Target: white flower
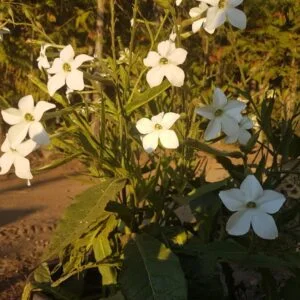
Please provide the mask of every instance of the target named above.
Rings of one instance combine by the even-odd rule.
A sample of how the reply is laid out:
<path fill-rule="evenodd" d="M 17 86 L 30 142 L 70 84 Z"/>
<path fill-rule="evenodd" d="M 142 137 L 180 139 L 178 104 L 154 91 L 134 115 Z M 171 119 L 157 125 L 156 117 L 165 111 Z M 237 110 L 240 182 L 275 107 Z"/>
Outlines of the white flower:
<path fill-rule="evenodd" d="M 68 88 L 75 90 L 84 90 L 83 72 L 79 71 L 78 68 L 83 63 L 87 61 L 93 60 L 94 58 L 85 54 L 77 55 L 74 60 L 75 53 L 71 45 L 67 45 L 60 53 L 60 57 L 55 59 L 51 67 L 47 70 L 49 74 L 55 74 L 49 80 L 47 85 L 50 96 L 53 96 L 56 91 L 60 88 L 66 84 Z"/>
<path fill-rule="evenodd" d="M 1 147 L 1 151 L 5 153 L 0 157 L 0 169 L 1 167 L 0 175 L 6 174 L 10 169 L 12 165 L 14 165 L 16 177 L 17 176 L 20 178 L 28 180 L 28 186 L 30 184 L 29 180 L 33 178 L 30 169 L 30 165 L 29 160 L 25 158 L 30 153 L 37 148 L 37 144 L 32 140 L 28 140 L 24 142 L 12 146 L 9 141 L 7 136 L 4 142 Z"/>
<path fill-rule="evenodd" d="M 4 27 L 0 28 L 0 42 L 3 41 L 3 35 L 5 34 L 9 34 L 10 32 L 10 31 L 7 27 Z"/>
<path fill-rule="evenodd" d="M 37 59 L 38 63 L 38 67 L 41 71 L 43 67 L 44 68 L 47 69 L 50 68 L 50 63 L 49 65 L 48 59 L 46 55 L 46 49 L 50 46 L 52 45 L 48 44 L 44 44 L 46 45 L 42 45 L 40 51 L 40 55 Z"/>
<path fill-rule="evenodd" d="M 169 40 L 158 43 L 158 53 L 154 51 L 150 51 L 144 61 L 145 66 L 153 68 L 147 72 L 146 79 L 151 88 L 152 87 L 160 85 L 165 75 L 173 86 L 180 87 L 183 85 L 185 76 L 184 71 L 177 66 L 181 64 L 185 61 L 187 55 L 187 51 L 182 48 L 176 48 L 175 44 L 172 41 Z"/>
<path fill-rule="evenodd" d="M 238 134 L 239 130 L 239 126 L 238 124 L 242 119 L 241 111 L 247 106 L 240 101 L 236 100 L 229 100 L 228 102 L 225 95 L 220 88 L 215 88 L 213 97 L 213 101 L 212 105 L 207 106 L 196 109 L 196 113 L 210 120 L 205 132 L 204 136 L 205 140 L 210 140 L 216 138 L 219 134 L 221 130 L 228 136 L 234 136 Z"/>
<path fill-rule="evenodd" d="M 215 30 L 214 30 L 207 28 L 206 23 L 206 18 L 201 18 L 192 23 L 192 29 L 193 33 L 194 33 L 198 32 L 201 28 L 203 26 L 206 31 L 211 34 L 214 33 Z M 192 7 L 194 8 L 190 9 L 189 14 L 192 18 L 199 17 L 208 9 L 208 5 L 206 3 L 202 3 L 202 1 L 198 7 Z"/>
<path fill-rule="evenodd" d="M 176 6 L 179 6 L 182 2 L 182 0 L 176 0 Z"/>
<path fill-rule="evenodd" d="M 244 116 L 240 122 L 239 125 L 239 131 L 234 135 L 225 137 L 224 142 L 230 144 L 230 143 L 234 143 L 237 141 L 242 145 L 246 145 L 250 139 L 251 138 L 251 134 L 246 130 L 253 128 L 253 122 L 248 117 Z"/>
<path fill-rule="evenodd" d="M 9 108 L 1 111 L 2 116 L 5 122 L 12 126 L 8 131 L 7 136 L 10 144 L 14 147 L 22 142 L 25 138 L 28 132 L 31 139 L 40 145 L 49 143 L 49 137 L 40 121 L 44 113 L 49 110 L 56 107 L 55 104 L 49 103 L 45 101 L 40 101 L 34 106 L 33 96 L 29 95 L 24 97 L 19 100 L 18 105 L 19 109 L 13 108 Z"/>
<path fill-rule="evenodd" d="M 278 235 L 278 231 L 273 217 L 269 215 L 277 212 L 286 200 L 282 194 L 271 190 L 263 190 L 262 187 L 254 175 L 248 175 L 242 183 L 239 190 L 236 188 L 225 191 L 221 191 L 219 195 L 224 205 L 231 211 L 238 211 L 229 218 L 226 227 L 226 229 L 229 234 L 238 236 L 246 234 L 249 230 L 251 224 L 255 233 L 260 237 L 264 239 L 275 239 Z"/>
<path fill-rule="evenodd" d="M 244 12 L 235 7 L 239 5 L 244 1 L 242 0 L 197 0 L 208 4 L 212 6 L 208 8 L 207 13 L 206 19 L 205 26 L 208 32 L 213 31 L 218 27 L 223 25 L 227 18 L 231 25 L 240 29 L 245 29 L 247 20 L 246 21 L 246 16 Z"/>
<path fill-rule="evenodd" d="M 176 121 L 181 115 L 171 112 L 167 113 L 162 112 L 157 115 L 152 117 L 151 120 L 147 118 L 143 118 L 138 121 L 136 125 L 137 130 L 143 135 L 142 138 L 143 148 L 149 153 L 153 151 L 157 148 L 159 139 L 164 148 L 170 149 L 174 149 L 179 146 L 179 142 L 176 133 L 170 129 Z"/>

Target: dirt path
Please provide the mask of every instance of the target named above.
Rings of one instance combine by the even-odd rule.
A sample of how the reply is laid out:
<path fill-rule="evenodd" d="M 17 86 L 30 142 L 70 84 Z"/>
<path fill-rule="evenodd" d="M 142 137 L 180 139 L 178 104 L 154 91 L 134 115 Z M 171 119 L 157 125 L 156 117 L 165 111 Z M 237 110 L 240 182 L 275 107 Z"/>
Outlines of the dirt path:
<path fill-rule="evenodd" d="M 88 182 L 81 182 L 72 175 L 78 174 L 80 166 L 77 164 L 72 163 L 35 177 L 30 188 L 26 186 L 26 182 L 17 178 L 13 175 L 8 177 L 0 176 L 0 300 L 15 300 L 19 299 L 26 279 L 31 269 L 38 264 L 40 255 L 47 245 L 56 223 L 63 213 L 64 209 L 69 205 L 73 196 L 88 187 Z"/>

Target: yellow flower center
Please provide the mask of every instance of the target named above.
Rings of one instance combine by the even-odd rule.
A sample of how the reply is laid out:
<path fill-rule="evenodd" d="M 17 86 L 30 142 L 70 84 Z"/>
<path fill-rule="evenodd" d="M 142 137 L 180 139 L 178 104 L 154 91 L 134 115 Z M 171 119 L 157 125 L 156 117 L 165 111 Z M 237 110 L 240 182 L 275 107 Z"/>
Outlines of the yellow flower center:
<path fill-rule="evenodd" d="M 225 7 L 227 0 L 220 0 L 218 4 L 219 9 L 221 9 Z"/>
<path fill-rule="evenodd" d="M 160 59 L 160 64 L 168 64 L 168 59 L 163 57 Z"/>
<path fill-rule="evenodd" d="M 155 123 L 155 127 L 154 125 L 155 130 L 159 130 L 163 129 L 162 125 L 161 125 L 157 123 L 156 125 Z"/>
<path fill-rule="evenodd" d="M 32 114 L 28 113 L 26 113 L 24 117 L 26 121 L 34 121 L 35 120 Z"/>
<path fill-rule="evenodd" d="M 223 114 L 223 110 L 219 109 L 217 109 L 214 114 L 216 117 L 221 116 Z"/>
<path fill-rule="evenodd" d="M 63 66 L 63 70 L 66 72 L 71 72 L 71 65 L 68 63 L 64 63 Z"/>
<path fill-rule="evenodd" d="M 247 208 L 256 208 L 256 206 L 257 206 L 255 202 L 251 201 L 249 201 L 246 205 Z"/>

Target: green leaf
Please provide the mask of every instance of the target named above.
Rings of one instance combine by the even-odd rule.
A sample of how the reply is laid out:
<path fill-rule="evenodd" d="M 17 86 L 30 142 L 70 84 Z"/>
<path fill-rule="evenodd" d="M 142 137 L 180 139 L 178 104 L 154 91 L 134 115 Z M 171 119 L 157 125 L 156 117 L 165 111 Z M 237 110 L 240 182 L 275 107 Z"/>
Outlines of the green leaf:
<path fill-rule="evenodd" d="M 227 157 L 241 158 L 243 157 L 243 153 L 236 151 L 233 152 L 221 151 L 197 140 L 191 139 L 187 139 L 184 143 L 188 146 L 207 153 L 216 156 Z"/>
<path fill-rule="evenodd" d="M 164 81 L 161 85 L 149 89 L 143 93 L 134 96 L 134 100 L 126 105 L 125 107 L 125 111 L 127 115 L 129 115 L 134 111 L 152 100 L 156 97 L 157 97 L 166 90 L 170 87 L 170 83 L 168 81 Z"/>
<path fill-rule="evenodd" d="M 92 226 L 94 226 L 107 218 L 110 213 L 105 211 L 105 207 L 109 200 L 113 200 L 125 185 L 125 179 L 118 179 L 110 178 L 92 187 L 75 197 L 74 203 L 69 206 L 58 226 L 47 252 L 47 257 L 55 256 L 69 244 L 77 240 Z"/>
<path fill-rule="evenodd" d="M 120 276 L 120 281 L 122 292 L 128 300 L 152 300 L 178 299 L 182 300 L 187 299 L 187 291 L 185 278 L 178 258 L 163 244 L 149 235 L 145 234 L 137 234 L 128 243 L 125 248 L 125 257 L 124 266 Z"/>

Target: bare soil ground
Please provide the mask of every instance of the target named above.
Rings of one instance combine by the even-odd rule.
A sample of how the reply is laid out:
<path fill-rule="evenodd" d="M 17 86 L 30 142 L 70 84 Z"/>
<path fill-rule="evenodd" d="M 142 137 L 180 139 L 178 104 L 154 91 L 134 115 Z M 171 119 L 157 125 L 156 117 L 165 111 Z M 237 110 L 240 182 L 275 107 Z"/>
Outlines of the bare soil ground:
<path fill-rule="evenodd" d="M 21 299 L 21 294 L 27 277 L 30 272 L 39 262 L 40 256 L 47 245 L 58 219 L 62 216 L 64 210 L 70 203 L 74 196 L 88 187 L 88 182 L 82 182 L 74 175 L 78 174 L 80 167 L 79 163 L 71 163 L 50 171 L 46 173 L 35 176 L 31 187 L 27 187 L 26 182 L 17 178 L 13 174 L 6 177 L 0 177 L 0 300 L 14 300 Z"/>

